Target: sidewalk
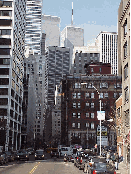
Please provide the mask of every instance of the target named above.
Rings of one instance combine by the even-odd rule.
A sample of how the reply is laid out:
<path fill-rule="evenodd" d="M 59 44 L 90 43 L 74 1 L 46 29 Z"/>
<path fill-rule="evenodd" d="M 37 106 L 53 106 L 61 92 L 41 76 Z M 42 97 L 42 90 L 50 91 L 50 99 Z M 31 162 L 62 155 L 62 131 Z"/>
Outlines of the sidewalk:
<path fill-rule="evenodd" d="M 126 166 L 123 162 L 120 162 L 118 166 L 118 170 L 116 170 L 116 174 L 130 174 L 130 165 Z"/>

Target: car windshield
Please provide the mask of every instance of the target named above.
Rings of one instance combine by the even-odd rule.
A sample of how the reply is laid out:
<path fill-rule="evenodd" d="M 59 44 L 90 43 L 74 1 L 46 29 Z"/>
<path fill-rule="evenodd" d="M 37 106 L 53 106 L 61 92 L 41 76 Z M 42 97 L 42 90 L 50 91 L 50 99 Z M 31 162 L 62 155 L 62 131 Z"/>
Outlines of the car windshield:
<path fill-rule="evenodd" d="M 37 154 L 43 154 L 43 151 L 36 151 Z"/>
<path fill-rule="evenodd" d="M 11 155 L 11 152 L 7 151 L 6 154 Z"/>
<path fill-rule="evenodd" d="M 27 151 L 23 150 L 19 150 L 18 153 L 27 153 Z"/>
<path fill-rule="evenodd" d="M 112 170 L 113 169 L 112 166 L 106 163 L 94 163 L 93 167 L 95 167 L 98 171 L 98 169 L 103 170 L 107 170 L 105 169 L 109 170 Z"/>

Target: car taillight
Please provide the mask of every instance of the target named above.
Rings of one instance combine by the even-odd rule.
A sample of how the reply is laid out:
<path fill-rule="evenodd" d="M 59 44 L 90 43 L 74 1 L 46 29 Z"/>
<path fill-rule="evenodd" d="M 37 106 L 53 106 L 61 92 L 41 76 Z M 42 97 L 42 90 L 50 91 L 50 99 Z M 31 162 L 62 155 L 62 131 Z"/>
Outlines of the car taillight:
<path fill-rule="evenodd" d="M 96 174 L 96 170 L 95 171 L 94 169 L 93 174 Z"/>
<path fill-rule="evenodd" d="M 114 171 L 114 174 L 116 174 L 116 171 Z"/>
<path fill-rule="evenodd" d="M 80 160 L 80 163 L 82 163 L 82 157 Z"/>

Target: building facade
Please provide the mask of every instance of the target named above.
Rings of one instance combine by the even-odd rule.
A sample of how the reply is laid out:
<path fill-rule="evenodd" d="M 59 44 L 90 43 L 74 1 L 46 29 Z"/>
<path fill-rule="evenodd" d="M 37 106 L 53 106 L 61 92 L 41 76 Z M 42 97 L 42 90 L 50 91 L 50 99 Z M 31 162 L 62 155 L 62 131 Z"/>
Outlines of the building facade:
<path fill-rule="evenodd" d="M 55 144 L 57 148 L 59 143 L 60 145 L 61 143 L 61 95 L 57 95 L 56 98 L 56 103 L 53 110 L 52 111 L 52 143 L 55 147 Z"/>
<path fill-rule="evenodd" d="M 116 101 L 116 118 L 115 122 L 116 120 L 116 125 L 117 139 L 117 151 L 119 155 L 119 157 L 123 156 L 123 148 L 124 140 L 123 142 L 124 138 L 124 133 L 123 135 L 124 131 L 124 126 L 123 122 L 124 122 L 122 115 L 122 94 Z"/>
<path fill-rule="evenodd" d="M 76 51 L 75 56 L 74 62 L 71 69 L 70 74 L 74 74 L 74 76 L 77 75 L 86 74 L 84 66 L 85 66 L 85 64 L 93 62 L 99 62 L 100 56 L 100 54 L 98 52 L 84 53 L 81 51 L 80 52 Z"/>
<path fill-rule="evenodd" d="M 69 47 L 70 49 L 70 68 L 71 70 L 71 66 L 73 63 L 73 50 L 74 46 L 81 47 L 85 46 L 84 45 L 84 29 L 83 29 L 79 27 L 70 26 L 66 26 L 61 33 L 61 46 L 64 47 Z"/>
<path fill-rule="evenodd" d="M 43 55 L 28 55 L 30 56 L 26 59 L 25 60 L 25 69 L 24 88 L 24 92 L 23 111 L 24 115 L 23 120 L 23 128 L 25 127 L 27 131 L 27 136 L 26 145 L 29 146 L 33 145 L 36 146 L 42 145 L 43 140 L 44 122 L 44 115 L 43 117 L 44 111 L 44 95 L 45 89 L 44 91 L 45 83 L 45 56 Z M 23 131 L 23 135 L 24 137 L 24 133 Z M 24 139 L 23 137 L 23 141 L 25 141 Z M 26 121 L 26 122 L 24 121 L 25 119 Z"/>
<path fill-rule="evenodd" d="M 98 46 L 100 53 L 100 62 L 106 63 L 110 63 L 112 67 L 111 70 L 111 74 L 116 74 L 117 76 L 118 72 L 118 61 L 117 44 L 118 34 L 115 32 L 107 32 L 101 31 L 98 35 L 96 39 L 96 45 Z"/>
<path fill-rule="evenodd" d="M 26 27 L 25 42 L 25 46 L 30 48 L 29 49 L 30 51 L 33 50 L 33 52 L 39 54 L 40 56 L 41 52 L 41 25 L 42 9 L 42 0 L 27 0 L 26 11 Z"/>
<path fill-rule="evenodd" d="M 48 15 L 43 14 L 45 15 L 42 15 L 42 26 L 41 30 L 43 34 L 44 32 L 46 35 L 46 48 L 50 46 L 60 46 L 60 17 Z"/>
<path fill-rule="evenodd" d="M 4 147 L 4 149 L 8 151 L 9 148 L 13 150 L 13 149 L 16 150 L 20 149 L 21 145 L 21 135 L 22 113 L 22 109 L 23 87 L 23 80 L 24 66 L 25 32 L 25 23 L 26 1 L 24 0 L 20 0 L 18 3 L 18 0 L 9 0 L 11 1 L 5 0 L 7 1 L 0 1 L 0 57 L 0 118 L 3 119 L 4 123 L 4 131 L 5 131 L 3 135 L 5 137 L 0 137 L 1 138 L 0 142 Z"/>
<path fill-rule="evenodd" d="M 124 137 L 123 154 L 124 162 L 127 163 L 129 163 L 130 145 L 129 136 L 130 138 L 130 0 L 122 0 L 119 7 L 118 12 L 118 44 L 119 62 L 119 74 L 122 75 L 122 115 L 124 122 L 123 121 L 124 127 Z"/>
<path fill-rule="evenodd" d="M 49 46 L 48 48 L 47 61 L 47 67 L 48 67 L 46 72 L 47 82 L 47 101 L 46 112 L 45 129 L 46 142 L 50 141 L 50 139 L 52 135 L 52 110 L 55 104 L 55 94 L 56 86 L 60 85 L 60 83 L 64 75 L 69 74 L 69 68 L 70 54 L 70 50 L 69 48 L 53 46 Z"/>
<path fill-rule="evenodd" d="M 62 82 L 62 101 L 61 99 L 62 107 L 62 114 L 61 118 L 62 126 L 62 136 L 61 134 L 63 144 L 80 144 L 85 147 L 94 146 L 97 142 L 97 128 L 99 124 L 97 117 L 97 110 L 98 112 L 100 107 L 99 102 L 99 95 L 101 99 L 101 107 L 102 111 L 105 111 L 105 118 L 107 121 L 110 117 L 112 112 L 112 106 L 114 109 L 115 100 L 120 96 L 122 91 L 121 86 L 121 77 L 116 76 L 111 74 L 111 64 L 93 63 L 86 66 L 87 71 L 87 75 L 76 76 L 70 75 L 65 77 Z M 109 145 L 115 144 L 116 139 L 115 135 L 115 131 L 113 131 L 107 126 L 108 132 L 108 137 Z M 99 94 L 97 93 L 96 89 L 98 90 Z M 91 71 L 93 67 L 93 72 Z"/>

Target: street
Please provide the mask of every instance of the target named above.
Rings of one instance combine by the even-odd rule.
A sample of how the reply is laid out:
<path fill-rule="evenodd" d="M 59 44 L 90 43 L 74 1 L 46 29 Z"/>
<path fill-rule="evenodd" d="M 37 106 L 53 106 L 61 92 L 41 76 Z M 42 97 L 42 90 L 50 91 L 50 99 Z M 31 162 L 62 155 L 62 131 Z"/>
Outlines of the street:
<path fill-rule="evenodd" d="M 11 162 L 2 166 L 0 166 L 0 174 L 20 174 L 18 173 L 27 174 L 70 174 L 82 174 L 83 172 L 84 171 L 80 170 L 74 166 L 74 163 L 70 162 L 63 162 L 63 158 L 59 159 L 52 158 L 48 158 L 44 160 L 26 161 Z"/>

